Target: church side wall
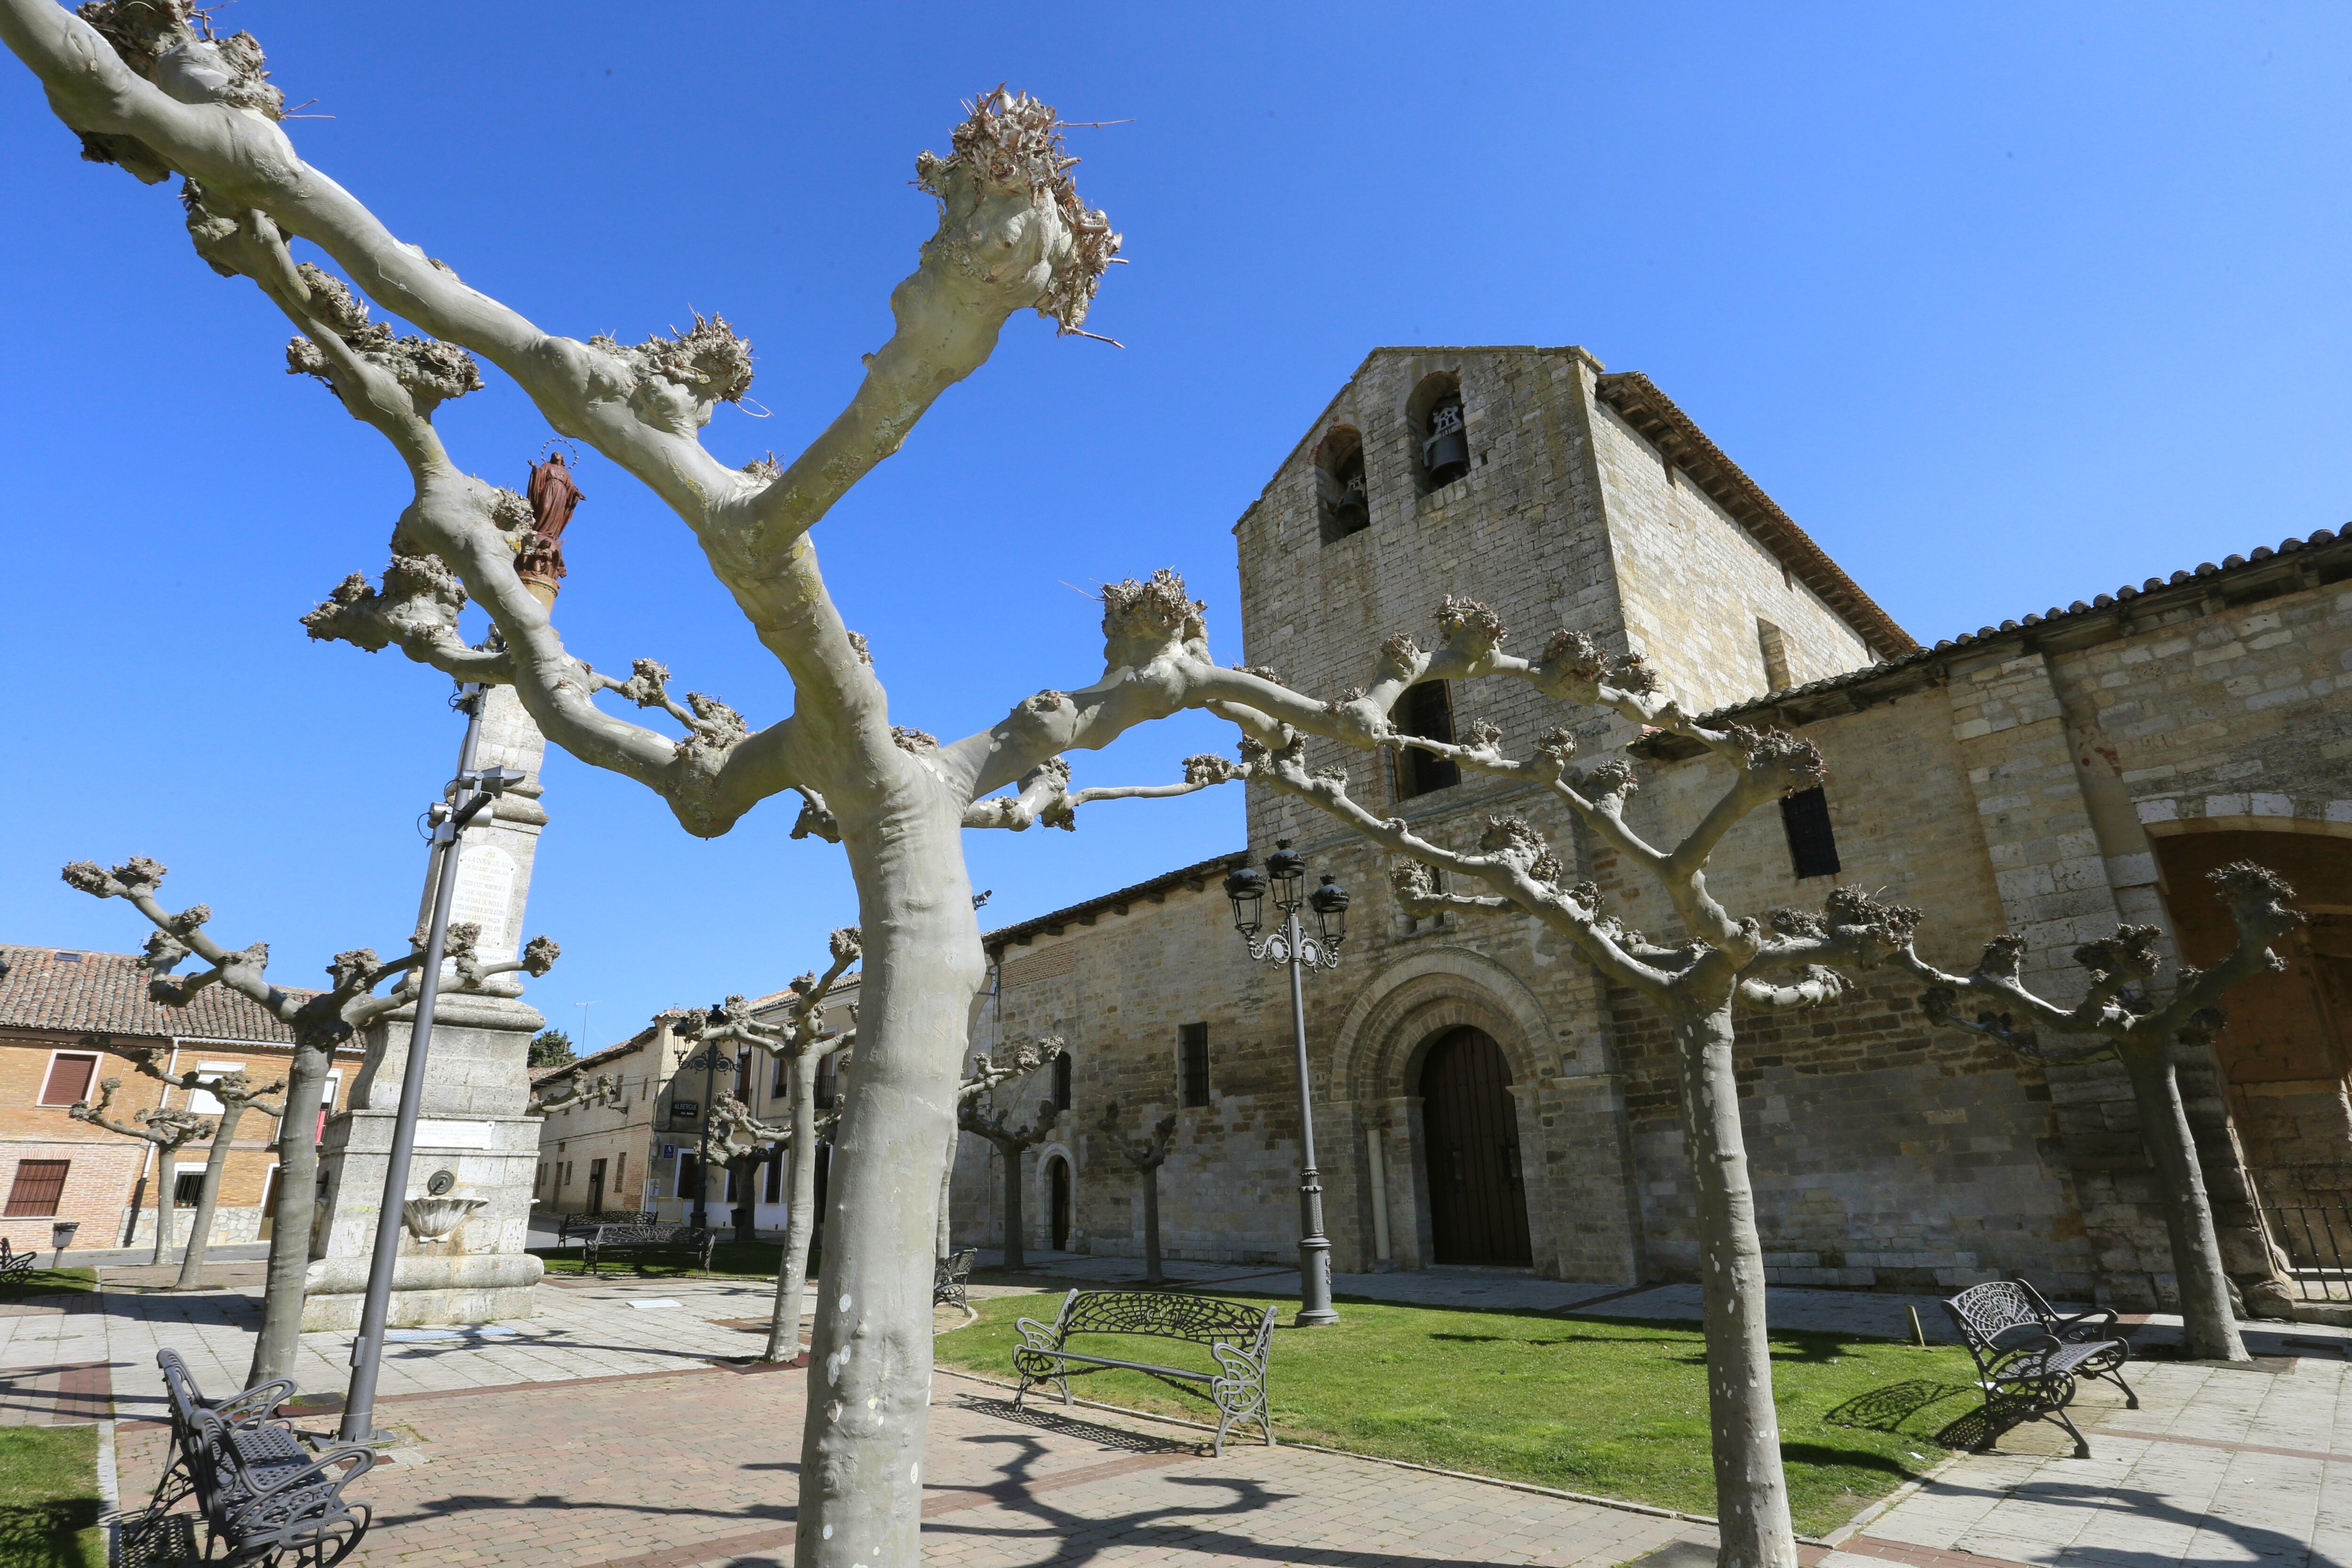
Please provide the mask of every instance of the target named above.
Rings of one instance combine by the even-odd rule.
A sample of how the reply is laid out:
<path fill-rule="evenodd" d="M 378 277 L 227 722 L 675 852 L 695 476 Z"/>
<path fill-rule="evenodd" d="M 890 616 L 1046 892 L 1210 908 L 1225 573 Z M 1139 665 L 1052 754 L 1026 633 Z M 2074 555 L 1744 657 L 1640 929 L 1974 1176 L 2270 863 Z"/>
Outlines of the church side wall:
<path fill-rule="evenodd" d="M 1607 404 L 1590 399 L 1590 421 L 1627 636 L 1694 712 L 1762 697 L 1768 689 L 1758 622 L 1769 622 L 1781 632 L 1791 684 L 1801 684 L 1866 666 L 1874 658 L 1865 641 L 1686 475 L 1675 469 Z"/>
<path fill-rule="evenodd" d="M 2074 1296 L 2091 1293 L 2094 1264 L 2043 1073 L 1973 1037 L 1927 1027 L 1916 1006 L 1916 985 L 1867 973 L 1853 998 L 1803 1014 L 1740 1018 L 1738 1059 L 1744 1124 L 1770 1275 L 1778 1282 L 1944 1291 L 2011 1269 Z M 1829 761 L 1828 798 L 1843 869 L 1836 878 L 1795 879 L 1778 809 L 1755 812 L 1717 850 L 1709 887 L 1734 911 L 1759 915 L 1777 905 L 1816 910 L 1835 881 L 1926 910 L 1922 945 L 1956 961 L 2002 928 L 2003 910 L 1944 690 L 1929 689 L 1803 729 Z M 1612 1003 L 1654 1268 L 1671 1276 L 1696 1277 L 1696 1205 L 1685 1165 L 1672 1058 L 1661 1016 L 1638 997 L 1612 987 Z M 1718 796 L 1728 773 L 1708 757 L 1648 769 L 1637 820 L 1654 841 L 1670 841 Z M 1670 926 L 1656 889 L 1625 875 L 1605 850 L 1595 857 L 1613 911 L 1655 931 Z"/>

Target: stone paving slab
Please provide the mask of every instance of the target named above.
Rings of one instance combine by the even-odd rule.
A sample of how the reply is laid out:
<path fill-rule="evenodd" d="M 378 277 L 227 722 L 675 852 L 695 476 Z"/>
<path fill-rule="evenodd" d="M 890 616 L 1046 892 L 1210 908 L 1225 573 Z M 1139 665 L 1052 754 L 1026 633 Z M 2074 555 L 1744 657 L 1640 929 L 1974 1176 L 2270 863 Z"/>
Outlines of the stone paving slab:
<path fill-rule="evenodd" d="M 1880 1568 L 1890 1560 L 1923 1568 L 2000 1568 L 2003 1563 L 2048 1568 L 2339 1568 L 2352 1558 L 2352 1364 L 2314 1356 L 2249 1371 L 2210 1363 L 2148 1363 L 2131 1371 L 2141 1409 L 2102 1400 L 2084 1425 L 2093 1457 L 2076 1460 L 2068 1444 L 2049 1454 L 2016 1452 L 2007 1437 L 1997 1453 L 1963 1456 L 1823 1560 L 1828 1568 Z"/>
<path fill-rule="evenodd" d="M 1323 1568 L 1382 1568 L 1436 1561 L 1606 1568 L 1675 1541 L 1712 1543 L 1705 1527 L 1290 1447 L 1234 1444 L 1222 1459 L 1205 1455 L 1192 1435 L 1144 1421 L 1011 1405 L 985 1384 L 947 1376 L 938 1391 L 924 1470 L 927 1563 L 985 1568 L 1051 1563 L 1299 1563 Z M 393 1398 L 379 1409 L 409 1442 L 352 1490 L 376 1513 L 354 1568 L 446 1568 L 491 1563 L 585 1568 L 688 1568 L 698 1563 L 781 1564 L 790 1561 L 805 1373 L 700 1371 L 609 1382 Z M 163 1457 L 163 1432 L 127 1428 L 118 1443 L 125 1498 L 146 1496 Z"/>

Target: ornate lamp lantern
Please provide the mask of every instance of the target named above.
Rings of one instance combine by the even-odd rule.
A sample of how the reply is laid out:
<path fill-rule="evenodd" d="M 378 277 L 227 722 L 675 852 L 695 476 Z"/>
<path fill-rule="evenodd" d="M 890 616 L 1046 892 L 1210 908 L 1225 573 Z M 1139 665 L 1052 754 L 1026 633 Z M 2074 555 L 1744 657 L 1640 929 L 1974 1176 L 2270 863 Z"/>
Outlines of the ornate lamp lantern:
<path fill-rule="evenodd" d="M 1305 894 L 1306 857 L 1282 839 L 1263 871 L 1243 866 L 1229 873 L 1223 883 L 1234 911 L 1234 923 L 1251 960 L 1286 966 L 1289 972 L 1293 1030 L 1301 1123 L 1301 1238 L 1299 1242 L 1302 1304 L 1296 1321 L 1301 1326 L 1318 1326 L 1339 1321 L 1331 1300 L 1328 1239 L 1324 1235 L 1319 1174 L 1314 1143 L 1311 1084 L 1304 1014 L 1303 976 L 1306 969 L 1334 969 L 1345 934 L 1345 916 L 1350 895 L 1328 873 L 1312 894 Z M 1278 927 L 1260 939 L 1264 904 L 1269 891 L 1283 918 Z M 1299 918 L 1301 908 L 1312 908 L 1319 934 L 1307 934 Z"/>

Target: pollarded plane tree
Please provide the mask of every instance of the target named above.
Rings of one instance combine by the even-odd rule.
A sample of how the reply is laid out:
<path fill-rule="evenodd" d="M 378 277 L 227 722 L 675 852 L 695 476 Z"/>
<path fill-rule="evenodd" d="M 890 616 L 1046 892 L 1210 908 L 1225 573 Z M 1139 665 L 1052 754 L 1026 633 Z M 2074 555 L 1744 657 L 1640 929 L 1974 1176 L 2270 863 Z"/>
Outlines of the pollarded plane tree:
<path fill-rule="evenodd" d="M 831 962 L 823 974 L 804 973 L 791 981 L 781 1023 L 770 1024 L 753 1017 L 743 997 L 729 996 L 715 1021 L 706 1014 L 690 1013 L 679 1023 L 680 1035 L 758 1049 L 785 1065 L 789 1110 L 782 1139 L 791 1160 L 785 1247 L 779 1270 L 763 1362 L 790 1362 L 801 1354 L 808 1262 L 814 1226 L 815 1164 L 820 1138 L 830 1139 L 837 1125 L 838 1110 L 827 1111 L 823 1127 L 815 1101 L 819 1063 L 856 1043 L 856 1030 L 825 1030 L 823 1004 L 841 977 L 861 956 L 860 934 L 856 927 L 835 930 L 829 941 Z M 828 1231 L 828 1248 L 843 1228 L 836 1225 Z"/>
<path fill-rule="evenodd" d="M 259 1086 L 244 1071 L 173 1073 L 159 1063 L 160 1047 L 115 1043 L 109 1036 L 86 1037 L 88 1043 L 125 1058 L 142 1075 L 189 1093 L 192 1110 L 195 1093 L 205 1092 L 217 1102 L 216 1123 L 208 1150 L 175 1289 L 198 1289 L 221 1185 L 240 1122 L 249 1108 L 273 1118 L 283 1118 L 283 1106 L 266 1103 L 268 1097 L 284 1092 L 284 1079 Z"/>
<path fill-rule="evenodd" d="M 1751 811 L 1823 779 L 1823 762 L 1811 743 L 1781 731 L 1704 726 L 1686 715 L 1637 654 L 1611 656 L 1580 632 L 1558 632 L 1533 660 L 1503 652 L 1506 627 L 1486 605 L 1448 596 L 1438 612 L 1441 642 L 1430 652 L 1401 634 L 1381 646 L 1369 685 L 1323 704 L 1276 686 L 1256 704 L 1216 703 L 1245 731 L 1242 752 L 1252 778 L 1326 813 L 1392 856 L 1391 882 L 1406 912 L 1486 911 L 1530 917 L 1607 980 L 1644 998 L 1668 1023 L 1698 1217 L 1714 1469 L 1724 1565 L 1792 1568 L 1796 1550 L 1781 1466 L 1765 1320 L 1765 1277 L 1734 1078 L 1736 1020 L 1742 1012 L 1790 1012 L 1838 1002 L 1852 985 L 1834 965 L 1872 968 L 1902 948 L 1918 915 L 1843 889 L 1832 892 L 1821 914 L 1777 909 L 1762 919 L 1732 914 L 1709 891 L 1706 871 L 1714 848 Z M 1349 795 L 1345 767 L 1309 768 L 1305 752 L 1309 734 L 1367 752 L 1409 745 L 1454 760 L 1463 769 L 1538 787 L 1570 812 L 1627 868 L 1662 888 L 1681 931 L 1654 939 L 1609 916 L 1595 883 L 1575 880 L 1536 827 L 1518 816 L 1490 817 L 1475 850 L 1453 849 L 1372 812 Z M 1506 755 L 1496 726 L 1474 722 L 1456 744 L 1402 733 L 1391 714 L 1405 691 L 1425 681 L 1520 681 L 1546 696 L 1696 742 L 1732 776 L 1716 803 L 1671 847 L 1654 846 L 1625 819 L 1636 776 L 1624 758 L 1573 768 L 1574 739 L 1564 727 L 1545 733 L 1527 757 Z M 1438 891 L 1432 871 L 1443 871 L 1459 890 Z"/>
<path fill-rule="evenodd" d="M 1010 1269 L 1022 1268 L 1025 1263 L 1021 1163 L 1023 1153 L 1049 1137 L 1058 1110 L 1050 1098 L 1041 1100 L 1027 1126 L 1015 1128 L 1008 1121 L 1013 1108 L 997 1109 L 994 1091 L 999 1085 L 1047 1065 L 1062 1053 L 1065 1042 L 1059 1037 L 1046 1037 L 1034 1043 L 1023 1042 L 1003 1061 L 983 1054 L 975 1057 L 963 1082 L 958 1086 L 955 1098 L 959 1130 L 976 1134 L 994 1147 L 1003 1163 L 1004 1247 L 1003 1266 Z"/>
<path fill-rule="evenodd" d="M 2252 862 L 2237 862 L 2210 872 L 2209 881 L 2231 912 L 2237 938 L 2231 952 L 2209 970 L 2179 964 L 2168 1000 L 2156 1001 L 2150 987 L 2162 970 L 2161 931 L 2154 925 L 2123 924 L 2114 935 L 2078 946 L 2072 956 L 2089 976 L 2084 994 L 2071 1007 L 2054 1003 L 2028 989 L 2020 974 L 2027 942 L 2013 933 L 1994 937 L 1969 974 L 1947 973 L 1906 950 L 1905 963 L 1930 986 L 1921 1000 L 1934 1021 L 1990 1038 L 2029 1060 L 2049 1065 L 2111 1058 L 2122 1065 L 2132 1089 L 2142 1142 L 2157 1175 L 2189 1356 L 2197 1360 L 2249 1361 L 2239 1329 L 2213 1214 L 2177 1078 L 2174 1044 L 2203 1047 L 2226 1020 L 2218 1002 L 2230 989 L 2250 979 L 2287 967 L 2272 947 L 2306 918 L 2285 904 L 2294 890 L 2279 875 Z M 1963 995 L 1983 999 L 1992 1005 L 1964 1011 Z"/>
<path fill-rule="evenodd" d="M 715 837 L 766 798 L 798 795 L 801 829 L 839 842 L 856 882 L 866 943 L 859 1073 L 832 1157 L 835 1192 L 800 1479 L 798 1556 L 804 1568 L 913 1568 L 919 1559 L 919 1458 L 927 1434 L 935 1205 L 955 1122 L 955 1089 L 984 963 L 961 843 L 962 829 L 1066 822 L 1088 801 L 1202 789 L 1239 775 L 1230 762 L 1194 758 L 1179 784 L 1073 790 L 1063 752 L 1103 747 L 1137 724 L 1213 701 L 1278 703 L 1277 688 L 1211 660 L 1200 611 L 1171 572 L 1104 590 L 1105 669 L 1091 685 L 1030 695 L 999 721 L 950 744 L 897 722 L 864 638 L 848 628 L 821 574 L 810 531 L 855 482 L 898 448 L 937 397 L 987 360 L 1006 320 L 1031 309 L 1077 333 L 1119 237 L 1079 200 L 1054 109 L 1003 89 L 984 95 L 953 132 L 950 154 L 917 159 L 917 182 L 937 200 L 938 226 L 888 300 L 894 324 L 845 409 L 791 461 L 722 462 L 700 440 L 717 405 L 741 399 L 751 380 L 751 348 L 718 317 L 637 344 L 553 335 L 391 231 L 352 194 L 304 161 L 279 122 L 283 103 L 249 35 L 215 40 L 191 0 L 96 0 L 78 15 L 48 0 L 0 0 L 0 38 L 36 75 L 86 155 L 153 184 L 177 175 L 188 237 L 215 271 L 251 281 L 296 327 L 289 369 L 315 376 L 394 448 L 412 481 L 380 586 L 354 575 L 307 620 L 313 637 L 403 654 L 462 680 L 509 685 L 550 742 L 657 792 L 689 833 Z M 662 665 L 641 658 L 625 681 L 573 658 L 516 567 L 532 514 L 522 498 L 471 477 L 452 458 L 432 420 L 439 405 L 480 385 L 477 354 L 511 376 L 551 426 L 629 471 L 678 515 L 794 689 L 791 714 L 756 730 L 728 704 L 698 692 L 673 700 Z M 599 709 L 607 690 L 667 717 L 682 735 Z M 470 647 L 457 627 L 467 597 L 486 610 L 498 636 Z M 365 301 L 419 330 L 398 337 Z M 291 254 L 312 245 L 342 276 Z"/>
<path fill-rule="evenodd" d="M 782 1157 L 789 1141 L 789 1124 L 763 1122 L 752 1113 L 748 1104 L 724 1090 L 717 1098 L 710 1110 L 709 1167 L 726 1173 L 730 1190 L 741 1196 L 732 1205 L 736 1241 L 747 1243 L 756 1241 L 752 1187 L 757 1170 L 766 1160 Z"/>
<path fill-rule="evenodd" d="M 175 912 L 165 910 L 156 896 L 167 869 L 151 858 L 134 858 L 109 871 L 89 861 L 70 863 L 62 873 L 68 884 L 97 898 L 123 898 L 154 926 L 140 963 L 150 973 L 150 999 L 166 1006 L 184 1007 L 209 985 L 220 984 L 255 1003 L 289 1030 L 293 1039 L 277 1142 L 278 1167 L 262 1320 L 247 1384 L 294 1375 L 309 1264 L 317 1174 L 317 1136 L 333 1052 L 376 1021 L 415 1001 L 425 942 L 422 929 L 411 937 L 409 954 L 386 962 L 368 948 L 337 953 L 327 967 L 331 987 L 323 991 L 288 991 L 267 979 L 268 943 L 228 951 L 205 930 L 212 912 L 203 904 Z M 454 991 L 475 992 L 494 976 L 515 972 L 545 974 L 559 956 L 558 945 L 543 936 L 531 939 L 518 960 L 484 963 L 475 952 L 478 926 L 451 927 L 445 952 L 457 971 Z M 171 978 L 173 971 L 193 956 L 208 967 L 183 979 Z"/>
<path fill-rule="evenodd" d="M 1140 1173 L 1142 1187 L 1146 1283 L 1156 1285 L 1163 1282 L 1159 1201 L 1158 1173 L 1169 1156 L 1179 1119 L 1173 1112 L 1162 1118 L 1146 1136 L 1129 1141 L 1120 1130 L 1120 1109 L 1115 1100 L 1108 1105 L 1098 1128 L 1122 1159 Z"/>
<path fill-rule="evenodd" d="M 117 1076 L 101 1081 L 98 1102 L 80 1100 L 67 1108 L 69 1118 L 149 1144 L 156 1170 L 154 1183 L 156 1219 L 152 1265 L 159 1267 L 169 1261 L 173 1227 L 175 1174 L 173 1156 L 190 1143 L 216 1138 L 216 1123 L 205 1121 L 191 1111 L 158 1108 L 138 1110 L 127 1124 L 108 1115 L 123 1081 Z"/>

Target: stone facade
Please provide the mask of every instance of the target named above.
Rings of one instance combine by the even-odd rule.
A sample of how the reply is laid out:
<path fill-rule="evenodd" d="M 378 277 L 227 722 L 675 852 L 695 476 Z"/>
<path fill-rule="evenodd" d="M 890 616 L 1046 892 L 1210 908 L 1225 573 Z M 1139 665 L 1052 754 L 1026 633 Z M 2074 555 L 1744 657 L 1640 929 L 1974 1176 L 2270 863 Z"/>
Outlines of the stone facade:
<path fill-rule="evenodd" d="M 759 1052 L 738 1052 L 733 1067 L 704 1071 L 680 1068 L 698 1046 L 675 1033 L 676 1013 L 664 1013 L 630 1039 L 534 1078 L 539 1099 L 555 1099 L 572 1085 L 610 1077 L 616 1092 L 604 1102 L 583 1102 L 547 1113 L 541 1121 L 533 1206 L 542 1214 L 574 1215 L 595 1211 L 598 1194 L 605 1211 L 651 1212 L 666 1222 L 687 1223 L 693 1203 L 693 1174 L 710 1084 L 743 1101 L 762 1122 L 780 1123 L 789 1120 L 788 1084 L 775 1059 Z M 749 1201 L 756 1231 L 781 1231 L 788 1221 L 789 1188 L 778 1161 L 755 1167 L 745 1193 L 727 1174 L 714 1175 L 705 1202 L 713 1226 L 730 1226 L 736 1204 Z M 856 976 L 849 974 L 828 993 L 822 1015 L 824 1029 L 853 1027 L 858 988 Z M 792 993 L 779 992 L 754 999 L 749 1008 L 761 1021 L 776 1023 Z M 832 1082 L 843 1082 L 846 1067 L 835 1056 Z M 820 1100 L 834 1092 L 820 1068 Z"/>
<path fill-rule="evenodd" d="M 1579 349 L 1378 350 L 1318 419 L 1237 525 L 1246 660 L 1320 698 L 1364 682 L 1381 640 L 1399 631 L 1430 640 L 1438 597 L 1451 592 L 1495 606 L 1525 652 L 1563 626 L 1644 656 L 1688 705 L 1801 730 L 1831 763 L 1824 796 L 1839 870 L 1800 879 L 1780 812 L 1755 813 L 1717 851 L 1709 884 L 1735 911 L 1815 906 L 1839 882 L 1925 909 L 1922 952 L 1958 968 L 2003 930 L 2030 938 L 2029 981 L 2062 1000 L 2080 992 L 2072 947 L 2126 921 L 2158 924 L 2192 962 L 2210 962 L 2230 941 L 2200 874 L 2224 858 L 2264 858 L 2298 884 L 2315 921 L 2287 974 L 2243 989 L 2216 1050 L 2184 1053 L 2182 1076 L 2236 1272 L 2265 1268 L 2263 1205 L 2341 1204 L 2352 1176 L 2346 1020 L 2352 1020 L 2352 543 L 2326 532 L 1937 644 L 1916 645 L 1644 376 L 1612 375 Z M 1251 792 L 1248 859 L 1287 837 L 1356 894 L 1341 966 L 1307 983 L 1316 1121 L 1336 1268 L 1426 1267 L 1439 1253 L 1432 1182 L 1460 1179 L 1430 1152 L 1422 1065 L 1434 1041 L 1466 1026 L 1490 1037 L 1507 1066 L 1516 1133 L 1507 1202 L 1523 1203 L 1538 1272 L 1607 1283 L 1693 1277 L 1694 1213 L 1662 1020 L 1518 919 L 1403 916 L 1376 854 L 1296 801 Z M 2121 1070 L 2100 1063 L 2047 1070 L 1920 1019 L 1914 985 L 1864 974 L 1862 994 L 1838 1007 L 1741 1022 L 1740 1079 L 1759 1212 L 1776 1279 L 1864 1288 L 1941 1289 L 2017 1270 L 2051 1290 L 2145 1308 L 2170 1299 L 2169 1255 Z M 1139 1254 L 1138 1182 L 1093 1129 L 1114 1099 L 1129 1131 L 1175 1108 L 1181 1125 L 1160 1187 L 1170 1255 L 1270 1263 L 1295 1256 L 1297 1115 L 1282 976 L 1245 961 L 1216 884 L 1232 857 L 988 935 L 998 985 L 977 1016 L 974 1044 L 1058 1032 L 1071 1041 L 1070 1106 L 1024 1164 L 1032 1245 L 1052 1240 L 1056 1160 L 1067 1163 L 1068 1246 Z M 1489 813 L 1524 813 L 1633 925 L 1671 931 L 1662 900 L 1538 792 L 1480 776 L 1412 795 L 1391 763 L 1310 743 L 1310 762 L 1350 766 L 1356 797 L 1442 841 L 1468 845 Z M 1628 816 L 1654 841 L 1678 837 L 1723 787 L 1716 764 L 1591 711 L 1567 712 L 1518 682 L 1482 681 L 1451 693 L 1454 723 L 1491 721 L 1512 753 L 1565 721 L 1589 760 L 1633 744 L 1643 779 Z M 1433 490 L 1416 458 L 1431 389 L 1459 394 L 1472 456 L 1466 473 Z M 966 1139 L 954 1191 L 958 1238 L 985 1243 L 1002 1227 L 994 1152 Z M 1318 453 L 1349 448 L 1360 437 L 1369 526 L 1335 530 Z M 1184 1026 L 1206 1026 L 1211 1068 L 1206 1104 L 1182 1105 Z"/>

